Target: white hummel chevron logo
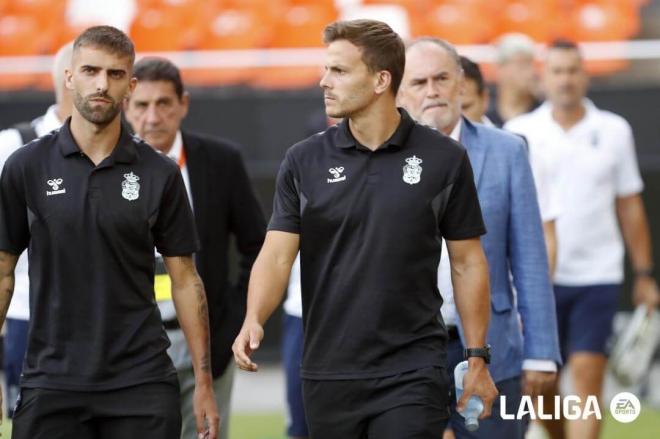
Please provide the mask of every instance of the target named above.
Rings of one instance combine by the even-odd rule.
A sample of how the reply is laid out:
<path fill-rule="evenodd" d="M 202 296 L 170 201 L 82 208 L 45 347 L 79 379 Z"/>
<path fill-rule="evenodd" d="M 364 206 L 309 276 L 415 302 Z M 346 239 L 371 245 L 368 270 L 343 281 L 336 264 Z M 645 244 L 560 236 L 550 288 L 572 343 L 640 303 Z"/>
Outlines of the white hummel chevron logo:
<path fill-rule="evenodd" d="M 48 179 L 47 184 L 54 190 L 50 191 L 46 191 L 46 195 L 49 196 L 67 193 L 65 188 L 59 189 L 63 182 L 63 178 L 57 178 L 55 179 Z"/>
<path fill-rule="evenodd" d="M 344 167 L 337 167 L 333 168 L 330 168 L 329 171 L 334 177 L 335 178 L 329 178 L 327 179 L 327 183 L 334 183 L 344 181 L 346 180 L 346 175 L 342 176 L 343 170 L 344 172 Z"/>

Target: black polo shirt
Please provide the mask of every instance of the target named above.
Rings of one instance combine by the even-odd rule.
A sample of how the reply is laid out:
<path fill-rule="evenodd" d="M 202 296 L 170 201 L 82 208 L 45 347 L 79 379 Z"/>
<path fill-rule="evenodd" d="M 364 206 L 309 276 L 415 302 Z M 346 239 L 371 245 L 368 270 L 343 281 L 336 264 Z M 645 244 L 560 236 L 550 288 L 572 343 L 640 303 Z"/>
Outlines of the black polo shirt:
<path fill-rule="evenodd" d="M 268 229 L 300 234 L 302 295 L 305 337 L 302 376 L 309 379 L 354 379 L 386 376 L 429 366 L 444 366 L 447 335 L 439 313 L 442 302 L 437 286 L 437 273 L 441 250 L 441 237 L 457 240 L 475 237 L 485 233 L 471 167 L 465 149 L 456 142 L 434 130 L 414 122 L 404 110 L 400 110 L 401 122 L 390 139 L 373 152 L 358 143 L 351 134 L 347 121 L 298 143 L 288 150 L 278 175 L 273 214 Z"/>
<path fill-rule="evenodd" d="M 30 323 L 27 355 L 24 363 L 22 386 L 74 390 L 103 390 L 165 380 L 176 372 L 165 350 L 169 345 L 154 298 L 154 246 L 165 256 L 190 255 L 198 249 L 195 227 L 185 188 L 177 164 L 122 129 L 120 138 L 111 155 L 97 166 L 82 153 L 72 137 L 69 119 L 61 128 L 19 149 L 6 161 L 0 182 L 0 250 L 18 255 L 28 246 L 29 254 L 30 296 Z"/>

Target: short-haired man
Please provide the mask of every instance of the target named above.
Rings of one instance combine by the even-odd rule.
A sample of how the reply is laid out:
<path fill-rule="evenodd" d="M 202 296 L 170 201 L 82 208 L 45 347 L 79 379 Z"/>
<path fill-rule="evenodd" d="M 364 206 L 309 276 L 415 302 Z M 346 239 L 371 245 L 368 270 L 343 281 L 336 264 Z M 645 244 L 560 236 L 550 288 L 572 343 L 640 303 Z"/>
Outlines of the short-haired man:
<path fill-rule="evenodd" d="M 463 91 L 461 102 L 463 115 L 472 122 L 486 124 L 484 125 L 494 126 L 485 114 L 489 105 L 489 91 L 485 84 L 483 76 L 479 65 L 468 58 L 464 56 L 460 56 L 460 60 L 464 78 Z"/>
<path fill-rule="evenodd" d="M 125 116 L 140 137 L 179 165 L 192 206 L 199 236 L 203 246 L 195 256 L 196 265 L 204 284 L 208 302 L 211 348 L 211 366 L 216 403 L 223 419 L 219 437 L 224 439 L 228 438 L 230 401 L 235 367 L 231 361 L 231 345 L 239 330 L 245 313 L 245 301 L 249 272 L 263 242 L 265 231 L 265 221 L 237 147 L 228 141 L 182 130 L 180 126 L 188 111 L 190 96 L 184 88 L 179 69 L 167 59 L 150 57 L 139 60 L 134 67 L 134 76 L 139 81 L 125 105 Z M 195 378 L 190 355 L 174 309 L 169 279 L 164 269 L 162 255 L 156 255 L 156 296 L 167 333 L 172 344 L 168 351 L 178 372 L 181 395 L 183 428 L 182 439 L 194 437 L 196 426 L 193 404 Z M 241 257 L 237 283 L 234 287 L 229 281 L 228 255 L 231 234 L 235 236 L 238 251 Z"/>
<path fill-rule="evenodd" d="M 21 383 L 21 393 L 14 416 L 13 437 L 18 439 L 73 438 L 179 438 L 181 424 L 177 374 L 166 352 L 168 343 L 154 299 L 154 246 L 165 256 L 165 263 L 172 279 L 172 294 L 178 309 L 178 315 L 190 345 L 197 382 L 195 402 L 199 433 L 203 432 L 206 420 L 211 438 L 217 435 L 218 417 L 213 394 L 210 366 L 207 301 L 191 257 L 198 248 L 194 222 L 178 166 L 143 142 L 132 137 L 121 123 L 120 113 L 122 102 L 134 89 L 136 81 L 132 76 L 134 46 L 123 32 L 108 26 L 95 26 L 84 31 L 74 42 L 71 66 L 66 71 L 66 84 L 73 97 L 72 115 L 61 128 L 18 150 L 7 160 L 0 181 L 0 324 L 4 319 L 12 293 L 17 256 L 29 245 L 31 315 L 28 348 Z"/>
<path fill-rule="evenodd" d="M 558 174 L 555 182 L 560 199 L 561 210 L 556 222 L 558 247 L 557 266 L 554 280 L 560 342 L 563 357 L 570 371 L 575 392 L 584 402 L 589 395 L 601 395 L 606 362 L 606 342 L 611 333 L 613 317 L 618 307 L 619 295 L 624 276 L 623 263 L 625 242 L 634 272 L 633 300 L 636 304 L 646 303 L 651 309 L 659 304 L 660 296 L 654 277 L 648 223 L 640 194 L 644 186 L 637 165 L 632 129 L 623 118 L 611 112 L 598 109 L 586 96 L 588 80 L 579 48 L 572 42 L 558 41 L 547 50 L 543 79 L 547 101 L 535 111 L 510 121 L 505 128 L 525 136 L 529 142 L 530 153 L 551 163 Z M 567 423 L 568 438 L 598 438 L 599 423 L 594 416 Z M 564 437 L 561 423 L 546 423 L 554 437 Z"/>
<path fill-rule="evenodd" d="M 422 38 L 411 43 L 407 50 L 405 73 L 400 92 L 400 101 L 415 119 L 435 128 L 465 146 L 474 170 L 474 177 L 488 234 L 481 238 L 490 273 L 492 315 L 487 340 L 492 345 L 493 355 L 489 369 L 501 395 L 506 396 L 507 412 L 516 412 L 523 394 L 536 396 L 553 382 L 560 358 L 551 285 L 538 204 L 532 174 L 523 139 L 499 129 L 472 123 L 461 115 L 463 83 L 463 73 L 459 57 L 454 47 L 446 41 L 433 38 Z M 439 288 L 444 300 L 442 313 L 449 332 L 448 367 L 451 371 L 463 358 L 465 321 L 457 315 L 450 273 L 457 270 L 452 261 L 442 256 L 438 276 Z M 477 432 L 468 432 L 454 405 L 450 424 L 457 438 L 481 438 L 524 439 L 526 426 L 524 420 L 504 420 L 500 415 L 501 400 L 495 401 L 493 417 L 484 421 Z M 514 286 L 517 292 L 517 301 L 513 296 Z"/>
<path fill-rule="evenodd" d="M 304 335 L 305 340 L 302 367 L 304 401 L 310 436 L 316 439 L 372 437 L 382 439 L 437 438 L 447 423 L 449 382 L 445 363 L 447 335 L 438 311 L 442 301 L 437 289 L 436 276 L 442 237 L 448 240 L 449 254 L 455 266 L 456 303 L 464 324 L 470 365 L 461 406 L 472 393 L 484 398 L 486 418 L 497 393 L 486 366 L 490 354 L 484 342 L 490 313 L 487 266 L 478 236 L 485 232 L 468 157 L 461 145 L 431 129 L 415 123 L 405 111 L 396 109 L 395 101 L 405 65 L 405 47 L 400 37 L 385 24 L 371 19 L 333 22 L 324 30 L 324 42 L 327 46 L 325 72 L 321 81 L 327 115 L 344 121 L 289 148 L 278 175 L 273 213 L 265 241 L 251 274 L 245 323 L 233 346 L 238 367 L 252 372 L 258 369 L 249 357 L 263 339 L 263 324 L 282 299 L 292 265 L 300 247 Z"/>
<path fill-rule="evenodd" d="M 495 67 L 496 85 L 487 114 L 488 118 L 498 127 L 502 127 L 507 121 L 517 116 L 533 110 L 540 104 L 537 96 L 538 92 L 538 77 L 535 66 L 535 42 L 526 35 L 518 33 L 510 33 L 503 36 L 498 40 L 496 48 L 497 54 Z"/>
<path fill-rule="evenodd" d="M 13 416 L 13 406 L 18 396 L 23 363 L 27 347 L 27 338 L 29 318 L 29 292 L 28 259 L 27 250 L 20 255 L 15 268 L 15 284 L 11 303 L 7 311 L 5 323 L 5 331 L 3 339 L 3 369 L 5 381 L 5 389 L 7 397 L 7 411 L 9 418 Z M 61 47 L 53 58 L 52 77 L 55 95 L 55 103 L 49 107 L 46 113 L 29 122 L 20 123 L 0 132 L 0 171 L 10 155 L 25 144 L 60 127 L 64 121 L 70 116 L 72 104 L 70 93 L 66 90 L 64 78 L 64 70 L 70 67 L 73 42 Z"/>

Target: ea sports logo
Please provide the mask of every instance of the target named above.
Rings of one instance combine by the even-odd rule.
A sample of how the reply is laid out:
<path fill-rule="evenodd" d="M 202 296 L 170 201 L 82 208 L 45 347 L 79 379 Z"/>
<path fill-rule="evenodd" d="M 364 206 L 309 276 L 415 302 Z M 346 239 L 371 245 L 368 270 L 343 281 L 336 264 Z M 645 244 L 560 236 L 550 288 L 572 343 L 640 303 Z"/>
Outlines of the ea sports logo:
<path fill-rule="evenodd" d="M 610 404 L 610 410 L 614 419 L 622 423 L 629 423 L 634 421 L 639 416 L 641 409 L 641 405 L 639 399 L 634 394 L 627 392 L 621 392 L 614 396 Z"/>

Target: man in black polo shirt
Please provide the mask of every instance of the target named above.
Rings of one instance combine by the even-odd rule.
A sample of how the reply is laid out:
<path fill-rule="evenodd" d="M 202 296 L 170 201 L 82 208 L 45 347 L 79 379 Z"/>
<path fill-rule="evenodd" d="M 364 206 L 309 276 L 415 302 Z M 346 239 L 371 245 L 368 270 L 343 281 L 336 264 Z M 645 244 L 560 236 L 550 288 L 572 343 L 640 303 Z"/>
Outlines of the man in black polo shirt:
<path fill-rule="evenodd" d="M 262 325 L 280 302 L 294 258 L 300 247 L 304 334 L 302 374 L 305 407 L 312 439 L 361 438 L 395 439 L 439 437 L 448 419 L 448 376 L 444 366 L 447 334 L 437 309 L 442 302 L 436 283 L 442 236 L 448 241 L 459 313 L 467 330 L 470 366 L 460 407 L 472 393 L 484 398 L 486 417 L 497 393 L 486 367 L 488 353 L 484 346 L 490 311 L 487 267 L 478 236 L 485 232 L 470 165 L 464 148 L 434 130 L 416 124 L 405 111 L 396 109 L 395 96 L 404 71 L 405 49 L 400 37 L 385 24 L 368 19 L 333 23 L 323 31 L 327 46 L 326 71 L 321 81 L 328 115 L 345 121 L 293 146 L 287 153 L 278 176 L 273 211 L 265 243 L 253 267 L 248 296 L 248 308 L 244 325 L 233 346 L 238 367 L 253 372 L 258 368 L 249 358 L 263 337 Z"/>
<path fill-rule="evenodd" d="M 28 347 L 13 427 L 13 438 L 178 438 L 181 425 L 177 374 L 166 352 L 168 343 L 154 299 L 154 245 L 164 257 L 173 285 L 172 292 L 182 327 L 188 338 L 197 380 L 196 409 L 199 433 L 207 421 L 211 438 L 216 438 L 218 421 L 211 383 L 207 306 L 203 287 L 190 256 L 198 249 L 195 228 L 182 179 L 176 164 L 153 150 L 149 145 L 130 136 L 120 121 L 121 102 L 136 87 L 132 72 L 134 50 L 132 42 L 120 31 L 107 25 L 89 28 L 76 39 L 70 68 L 66 70 L 66 84 L 73 96 L 74 110 L 64 126 L 17 151 L 6 162 L 0 182 L 0 324 L 4 319 L 13 289 L 13 271 L 18 255 L 29 246 L 31 316 Z"/>

